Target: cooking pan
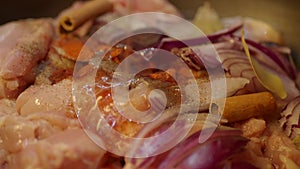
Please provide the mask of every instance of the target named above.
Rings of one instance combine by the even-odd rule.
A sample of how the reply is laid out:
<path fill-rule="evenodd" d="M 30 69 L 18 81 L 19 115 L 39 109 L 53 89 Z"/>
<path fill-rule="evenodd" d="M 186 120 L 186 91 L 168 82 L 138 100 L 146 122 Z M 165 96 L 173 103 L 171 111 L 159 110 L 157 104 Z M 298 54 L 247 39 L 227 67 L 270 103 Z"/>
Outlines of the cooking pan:
<path fill-rule="evenodd" d="M 296 56 L 300 54 L 300 14 L 299 10 L 300 4 L 300 0 L 229 0 L 208 0 L 218 12 L 221 17 L 227 17 L 240 15 L 241 16 L 248 16 L 257 18 L 270 24 L 283 33 L 287 45 L 291 47 L 293 50 L 296 61 L 299 67 L 300 58 Z M 9 21 L 19 19 L 33 17 L 44 17 L 48 16 L 53 17 L 57 15 L 61 10 L 69 6 L 74 0 L 29 0 L 27 1 L 13 0 L 3 1 L 2 0 L 0 10 L 0 23 L 2 24 Z M 203 4 L 204 0 L 169 0 L 176 5 L 187 18 L 192 18 L 199 5 Z"/>

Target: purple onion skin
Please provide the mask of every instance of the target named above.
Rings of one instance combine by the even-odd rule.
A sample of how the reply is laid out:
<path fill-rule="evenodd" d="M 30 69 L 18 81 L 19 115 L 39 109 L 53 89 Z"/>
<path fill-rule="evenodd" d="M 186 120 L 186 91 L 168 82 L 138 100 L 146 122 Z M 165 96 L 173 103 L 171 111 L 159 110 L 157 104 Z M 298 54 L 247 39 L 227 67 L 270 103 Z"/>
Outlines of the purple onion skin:
<path fill-rule="evenodd" d="M 247 140 L 239 136 L 232 136 L 234 137 L 229 137 L 217 138 L 213 140 L 211 140 L 207 143 L 205 145 L 201 146 L 194 151 L 193 154 L 188 157 L 178 165 L 178 168 L 187 169 L 215 169 L 217 165 L 221 162 L 225 160 L 232 155 L 240 151 L 242 147 L 244 147 L 247 142 Z M 207 149 L 212 150 L 208 152 Z"/>
<path fill-rule="evenodd" d="M 238 152 L 247 144 L 248 140 L 245 138 L 239 135 L 236 131 L 218 130 L 213 135 L 210 139 L 203 143 L 199 145 L 198 139 L 200 132 L 198 132 L 191 136 L 171 151 L 161 164 L 159 165 L 159 169 L 175 168 L 186 169 L 215 169 L 231 156 Z"/>
<path fill-rule="evenodd" d="M 296 68 L 291 64 L 288 60 L 284 61 L 280 58 L 282 56 L 280 56 L 274 52 L 270 49 L 260 44 L 248 39 L 246 39 L 246 43 L 251 46 L 257 49 L 263 53 L 267 56 L 271 58 L 276 64 L 290 76 L 290 78 L 295 79 L 297 74 Z M 235 37 L 240 41 L 241 41 L 241 37 Z"/>
<path fill-rule="evenodd" d="M 281 113 L 281 118 L 279 121 L 281 126 L 285 131 L 288 137 L 292 138 L 292 139 L 296 136 L 300 134 L 293 129 L 298 128 L 300 128 L 300 118 L 297 113 L 299 109 L 300 103 L 300 96 L 296 96 L 292 101 L 287 104 L 285 108 Z M 294 122 L 298 119 L 298 123 Z"/>
<path fill-rule="evenodd" d="M 206 36 L 195 38 L 180 41 L 180 40 L 175 39 L 168 41 L 164 41 L 165 38 L 170 38 L 158 29 L 152 28 L 137 30 L 135 35 L 129 37 L 119 42 L 119 44 L 128 45 L 132 47 L 136 51 L 148 48 L 158 48 L 170 51 L 174 48 L 182 48 L 190 46 L 196 46 L 210 42 L 214 43 L 215 42 L 222 37 L 228 35 L 233 37 L 241 43 L 241 37 L 235 36 L 232 34 L 242 28 L 243 25 L 238 25 L 230 29 L 214 34 Z M 297 72 L 295 67 L 287 60 L 275 52 L 268 48 L 258 43 L 248 39 L 246 39 L 246 43 L 251 46 L 255 48 L 264 54 L 269 57 L 283 70 L 284 70 L 291 79 L 295 79 Z M 141 33 L 143 32 L 150 32 L 148 33 Z"/>
<path fill-rule="evenodd" d="M 228 30 L 218 33 L 210 35 L 206 37 L 199 37 L 181 41 L 177 40 L 163 41 L 157 46 L 156 47 L 166 50 L 171 51 L 171 49 L 176 48 L 182 48 L 190 46 L 196 46 L 210 42 L 214 43 L 215 42 L 222 37 L 225 36 L 229 35 L 236 38 L 237 40 L 241 42 L 241 37 L 234 36 L 233 33 L 237 31 L 242 28 L 243 25 L 239 25 L 237 26 L 232 28 Z M 246 39 L 247 44 L 255 48 L 264 54 L 269 57 L 283 70 L 284 70 L 291 79 L 295 79 L 297 74 L 296 68 L 290 62 L 267 47 L 264 46 L 258 43 L 248 39 Z"/>
<path fill-rule="evenodd" d="M 183 48 L 189 46 L 195 46 L 203 44 L 209 42 L 213 42 L 223 36 L 230 35 L 242 28 L 242 25 L 238 25 L 234 27 L 233 27 L 230 29 L 214 34 L 198 38 L 195 38 L 181 41 L 177 40 L 174 40 L 163 42 L 158 46 L 157 46 L 158 48 L 170 51 L 174 48 Z"/>

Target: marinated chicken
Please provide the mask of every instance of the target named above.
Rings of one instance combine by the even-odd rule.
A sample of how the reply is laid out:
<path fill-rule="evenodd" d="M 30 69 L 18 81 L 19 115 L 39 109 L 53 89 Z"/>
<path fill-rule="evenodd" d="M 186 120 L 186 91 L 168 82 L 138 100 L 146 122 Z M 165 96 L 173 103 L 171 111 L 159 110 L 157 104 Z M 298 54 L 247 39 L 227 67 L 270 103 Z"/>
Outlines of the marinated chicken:
<path fill-rule="evenodd" d="M 123 0 L 96 0 L 90 1 L 76 2 L 70 7 L 59 14 L 57 18 L 30 19 L 15 21 L 0 26 L 0 111 L 0 169 L 96 169 L 105 168 L 114 169 L 123 168 L 127 169 L 152 168 L 230 168 L 295 169 L 300 168 L 300 156 L 299 137 L 300 119 L 298 109 L 300 91 L 296 83 L 299 74 L 290 59 L 291 53 L 283 43 L 283 35 L 266 23 L 249 17 L 220 18 L 215 10 L 207 3 L 199 8 L 193 21 L 195 25 L 206 33 L 208 37 L 193 37 L 182 42 L 155 28 L 149 28 L 149 32 L 158 33 L 137 33 L 111 45 L 102 39 L 89 38 L 98 30 L 116 19 L 129 14 L 144 12 L 162 12 L 182 17 L 178 9 L 166 0 L 127 1 Z M 118 72 L 118 67 L 134 54 L 134 64 L 151 68 L 139 72 L 133 76 L 125 72 Z M 113 145 L 118 151 L 129 145 L 129 138 L 157 138 L 155 142 L 146 142 L 142 139 L 136 139 L 129 152 L 121 155 L 110 151 L 102 144 Z M 95 72 L 92 88 L 88 83 L 84 85 L 82 98 L 76 98 L 75 83 L 79 78 L 83 83 Z M 156 48 L 169 52 L 175 59 L 167 63 L 161 61 L 159 55 L 152 51 Z M 175 137 L 166 131 L 174 129 L 181 141 L 171 148 L 165 140 Z M 144 114 L 142 123 L 126 117 L 126 111 Z M 120 95 L 122 102 L 117 102 L 113 92 L 118 87 L 122 87 L 129 97 Z M 113 139 L 109 133 L 102 133 L 98 129 L 104 126 L 121 135 L 120 139 Z M 173 65 L 168 70 L 153 68 L 155 59 L 162 65 Z M 217 71 L 218 67 L 225 74 L 212 79 L 209 74 Z M 218 55 L 218 59 L 214 58 L 208 44 L 207 39 Z M 276 79 L 283 83 L 275 90 L 271 90 Z M 83 106 L 94 108 L 86 115 L 82 112 Z M 125 79 L 132 77 L 124 83 L 113 83 L 116 78 Z M 143 61 L 147 52 L 153 54 L 145 65 Z M 153 117 L 153 113 L 164 110 L 164 115 Z M 103 56 L 100 65 L 95 66 L 99 55 Z M 87 96 L 94 96 L 95 104 L 88 101 Z M 159 147 L 168 147 L 167 151 L 159 152 Z M 178 62 L 184 63 L 188 69 L 178 66 Z M 135 157 L 142 152 L 152 155 Z M 183 42 L 193 42 L 194 46 L 188 46 Z M 209 136 L 206 141 L 201 142 L 201 137 Z M 181 136 L 179 132 L 183 132 L 189 129 L 186 135 Z M 118 28 L 120 35 L 126 31 Z M 170 24 L 165 19 L 159 22 Z M 283 93 L 287 97 L 283 97 L 277 93 Z M 216 94 L 217 98 L 212 97 L 212 93 Z M 98 113 L 91 115 L 95 109 Z M 91 120 L 89 125 L 85 118 Z M 112 39 L 119 36 L 113 34 Z M 214 88 L 213 84 L 221 84 Z M 101 117 L 99 121 L 93 117 Z M 127 65 L 130 69 L 134 65 Z"/>

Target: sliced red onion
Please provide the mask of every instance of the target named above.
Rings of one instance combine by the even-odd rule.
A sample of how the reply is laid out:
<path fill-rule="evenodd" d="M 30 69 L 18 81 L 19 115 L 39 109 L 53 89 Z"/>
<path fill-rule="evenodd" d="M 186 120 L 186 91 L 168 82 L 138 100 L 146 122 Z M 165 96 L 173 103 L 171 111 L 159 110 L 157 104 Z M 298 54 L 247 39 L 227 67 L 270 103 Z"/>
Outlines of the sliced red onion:
<path fill-rule="evenodd" d="M 149 167 L 161 169 L 174 168 L 184 168 L 191 169 L 195 168 L 200 169 L 213 169 L 223 164 L 225 160 L 229 159 L 233 155 L 238 152 L 247 144 L 248 140 L 241 136 L 241 132 L 239 130 L 231 129 L 224 129 L 219 128 L 215 132 L 207 141 L 201 144 L 199 142 L 199 136 L 202 131 L 199 131 L 189 137 L 177 146 L 169 151 L 163 154 L 153 157 L 142 159 L 129 159 L 124 168 L 145 168 Z M 208 128 L 203 130 L 209 130 Z"/>
<path fill-rule="evenodd" d="M 247 78 L 251 82 L 245 87 L 251 92 L 259 92 L 267 90 L 261 85 L 253 71 L 251 66 L 245 54 L 242 50 L 239 50 L 239 46 L 241 46 L 241 42 L 234 38 L 227 41 L 233 45 L 221 45 L 223 46 L 218 45 L 217 51 L 222 62 L 223 68 L 230 73 L 233 77 L 242 77 Z M 295 82 L 288 76 L 284 70 L 279 67 L 273 60 L 257 49 L 249 45 L 253 57 L 260 62 L 261 66 L 279 76 L 281 79 L 287 92 L 288 96 L 284 101 L 289 101 L 300 94 L 299 90 L 296 86 Z M 228 49 L 224 48 L 226 47 L 231 47 Z"/>
<path fill-rule="evenodd" d="M 174 48 L 183 48 L 189 46 L 196 46 L 204 44 L 210 41 L 212 42 L 216 42 L 220 37 L 224 37 L 228 35 L 231 35 L 242 27 L 242 25 L 238 25 L 238 26 L 232 28 L 228 30 L 217 33 L 212 35 L 208 35 L 207 37 L 200 37 L 181 41 L 175 40 L 171 38 L 166 38 L 162 39 L 162 40 L 158 47 L 162 49 L 169 50 L 173 49 Z M 246 39 L 247 44 L 251 46 L 253 48 L 262 53 L 266 56 L 270 58 L 283 70 L 293 79 L 297 78 L 296 77 L 296 69 L 294 65 L 288 60 L 279 54 L 279 53 L 275 52 L 271 49 L 253 41 L 248 39 Z M 238 41 L 241 42 L 241 38 L 236 36 L 235 36 Z"/>
<path fill-rule="evenodd" d="M 300 135 L 300 96 L 299 96 L 294 99 L 287 105 L 285 109 L 281 114 L 281 118 L 279 121 L 282 128 L 283 126 L 283 128 L 285 132 L 289 137 L 293 139 L 298 136 Z"/>
<path fill-rule="evenodd" d="M 149 28 L 149 30 L 140 30 L 140 32 L 149 32 L 149 34 L 138 34 L 139 30 L 136 31 L 137 35 L 132 36 L 120 42 L 121 43 L 130 43 L 134 50 L 139 50 L 152 47 L 160 48 L 162 49 L 171 51 L 171 49 L 176 48 L 183 48 L 189 46 L 189 47 L 202 45 L 210 41 L 215 42 L 222 37 L 230 36 L 235 38 L 227 39 L 228 43 L 225 42 L 224 44 L 233 44 L 232 41 L 236 41 L 233 43 L 237 43 L 238 46 L 241 46 L 241 37 L 233 36 L 232 34 L 241 28 L 242 24 L 230 28 L 229 30 L 224 30 L 214 34 L 206 36 L 180 41 L 166 36 L 159 30 L 153 28 Z M 246 41 L 250 48 L 250 51 L 256 55 L 256 58 L 262 57 L 260 60 L 267 65 L 272 67 L 274 70 L 278 70 L 278 66 L 283 71 L 292 79 L 296 79 L 296 69 L 294 65 L 287 59 L 283 56 L 271 49 L 258 43 L 248 39 Z M 200 65 L 203 63 L 196 57 L 192 54 L 188 56 L 189 58 Z M 269 58 L 277 65 L 273 64 L 266 59 Z M 216 43 L 216 49 L 220 48 Z"/>
<path fill-rule="evenodd" d="M 168 109 L 164 112 L 160 118 L 156 120 L 151 123 L 146 124 L 136 137 L 141 138 L 148 137 L 146 136 L 153 135 L 157 135 L 164 132 L 169 123 L 175 122 L 174 121 L 179 111 L 178 107 L 174 107 L 169 109 Z M 125 169 L 132 169 L 149 168 L 154 163 L 156 159 L 159 155 L 158 156 L 154 156 L 146 158 L 131 158 L 125 159 L 126 162 Z M 143 143 L 141 142 L 135 142 L 134 146 L 129 154 L 133 153 L 134 154 L 138 151 L 148 151 L 144 148 L 141 148 Z M 155 148 L 155 145 L 153 145 L 158 143 L 154 143 L 154 144 L 148 147 L 154 146 Z M 160 140 L 163 141 L 165 140 Z"/>
<path fill-rule="evenodd" d="M 186 47 L 186 45 L 193 46 L 192 50 L 198 50 L 201 46 L 200 54 L 203 46 L 206 42 L 219 40 L 219 43 L 213 43 L 223 62 L 224 69 L 228 71 L 235 77 L 242 77 L 246 78 L 251 81 L 246 87 L 249 92 L 256 92 L 267 91 L 261 84 L 258 80 L 243 50 L 240 37 L 235 37 L 231 34 L 241 27 L 237 27 L 230 31 L 213 35 L 206 37 L 202 37 L 180 41 L 168 38 L 169 39 L 163 39 L 159 47 L 166 50 L 170 50 L 174 48 L 179 48 Z M 253 57 L 260 62 L 261 66 L 277 75 L 281 78 L 285 88 L 288 96 L 284 101 L 288 101 L 300 94 L 300 92 L 295 83 L 294 80 L 296 76 L 296 70 L 294 64 L 283 56 L 267 47 L 250 40 L 245 40 L 249 45 L 250 52 Z M 190 60 L 195 60 L 195 55 L 189 55 L 186 57 L 190 57 Z M 209 61 L 210 65 L 214 65 L 215 61 L 212 59 L 207 61 Z M 197 64 L 202 66 L 202 61 Z M 201 59 L 206 59 L 205 62 L 209 57 Z M 229 54 L 230 58 L 227 58 Z"/>
<path fill-rule="evenodd" d="M 236 50 L 228 49 L 220 49 L 222 50 L 218 50 L 219 55 L 222 62 L 222 65 L 225 70 L 233 77 L 240 77 L 248 79 L 250 82 L 245 87 L 245 89 L 251 93 L 255 92 L 259 92 L 266 91 L 266 90 L 260 83 L 257 79 L 247 58 L 244 52 Z"/>
<path fill-rule="evenodd" d="M 212 137 L 202 144 L 198 143 L 200 131 L 196 133 L 183 142 L 171 151 L 161 164 L 157 167 L 161 169 L 166 168 L 175 168 L 173 167 L 192 169 L 214 169 L 225 160 L 242 149 L 246 144 L 248 140 L 241 136 L 239 131 L 235 130 L 217 130 L 212 136 Z"/>
<path fill-rule="evenodd" d="M 251 46 L 255 48 L 263 53 L 267 56 L 271 58 L 274 62 L 276 62 L 279 67 L 284 70 L 287 74 L 288 75 L 293 79 L 297 78 L 296 77 L 297 72 L 295 67 L 290 61 L 286 59 L 282 56 L 281 56 L 277 53 L 273 51 L 267 47 L 264 46 L 258 43 L 248 39 L 246 39 L 246 43 Z M 241 41 L 241 38 L 239 37 L 236 38 L 240 41 Z"/>
<path fill-rule="evenodd" d="M 214 41 L 218 39 L 223 36 L 230 35 L 231 35 L 243 27 L 243 24 L 239 24 L 235 26 L 228 29 L 223 30 L 211 35 L 208 35 L 208 39 L 212 41 Z"/>
<path fill-rule="evenodd" d="M 213 42 L 220 38 L 220 37 L 233 34 L 235 32 L 241 28 L 242 26 L 243 25 L 238 25 L 229 29 L 218 32 L 214 34 L 202 37 L 190 39 L 185 40 L 181 41 L 172 39 L 173 38 L 168 38 L 162 39 L 161 43 L 158 46 L 158 48 L 164 49 L 169 51 L 174 48 L 183 48 L 189 46 L 197 46 L 206 43 L 210 41 Z"/>

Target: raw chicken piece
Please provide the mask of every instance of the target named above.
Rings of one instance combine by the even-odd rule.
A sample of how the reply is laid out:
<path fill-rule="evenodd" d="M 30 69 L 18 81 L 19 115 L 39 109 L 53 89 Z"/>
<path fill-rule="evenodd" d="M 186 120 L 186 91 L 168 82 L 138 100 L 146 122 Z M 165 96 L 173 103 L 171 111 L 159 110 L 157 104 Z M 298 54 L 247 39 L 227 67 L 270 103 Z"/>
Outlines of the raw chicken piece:
<path fill-rule="evenodd" d="M 26 117 L 11 115 L 5 115 L 0 118 L 0 148 L 10 153 L 14 153 L 17 152 L 29 144 L 38 140 L 46 138 L 54 134 L 62 131 L 68 129 L 76 128 L 80 128 L 80 125 L 77 119 L 71 119 L 67 117 L 62 113 L 58 112 L 42 112 L 38 113 L 31 114 Z"/>
<path fill-rule="evenodd" d="M 65 112 L 41 112 L 37 113 L 31 114 L 25 118 L 34 124 L 35 130 L 34 129 L 36 139 L 43 139 L 48 137 L 56 133 L 67 129 L 80 128 L 81 128 L 79 121 L 76 119 L 72 119 L 68 117 L 63 113 Z"/>
<path fill-rule="evenodd" d="M 288 138 L 277 123 L 272 123 L 274 124 L 269 124 L 268 129 L 267 127 L 268 133 L 265 145 L 265 155 L 271 159 L 276 167 L 276 168 L 289 169 L 296 169 L 300 168 L 300 151 L 292 141 L 292 140 Z"/>
<path fill-rule="evenodd" d="M 34 85 L 30 87 L 22 93 L 20 95 L 17 99 L 16 104 L 17 109 L 19 113 L 23 116 L 39 112 L 51 111 L 58 112 L 63 112 L 67 117 L 75 118 L 76 116 L 73 105 L 72 96 L 72 80 L 66 79 L 58 83 L 53 85 Z"/>
<path fill-rule="evenodd" d="M 10 115 L 16 115 L 17 113 L 16 106 L 16 102 L 13 100 L 5 99 L 1 99 L 0 102 L 0 117 L 7 114 Z"/>
<path fill-rule="evenodd" d="M 8 152 L 4 151 L 6 150 L 0 149 L 0 167 L 1 169 L 4 168 L 6 167 L 4 167 L 6 162 L 6 158 L 8 154 Z"/>
<path fill-rule="evenodd" d="M 14 153 L 19 151 L 29 143 L 35 139 L 35 128 L 34 123 L 31 122 L 19 116 L 14 116 L 8 115 L 0 118 L 0 149 L 2 149 L 10 153 Z"/>
<path fill-rule="evenodd" d="M 30 19 L 8 23 L 0 27 L 0 66 L 0 98 L 13 98 L 17 97 L 19 93 L 23 91 L 27 86 L 34 82 L 35 74 L 34 69 L 38 62 L 43 59 L 46 55 L 54 33 L 51 19 L 39 19 L 33 20 Z"/>
<path fill-rule="evenodd" d="M 170 14 L 172 14 L 180 16 L 180 14 L 178 10 L 171 4 L 166 0 L 142 0 L 144 1 L 138 0 L 109 0 L 114 3 L 114 10 L 123 15 L 124 15 L 132 13 L 145 12 L 162 12 Z"/>
<path fill-rule="evenodd" d="M 266 124 L 265 120 L 261 119 L 252 118 L 242 122 L 240 122 L 235 125 L 235 127 L 241 129 L 242 133 L 243 131 L 243 136 L 248 138 L 255 137 L 259 137 L 263 133 L 266 128 Z"/>
<path fill-rule="evenodd" d="M 264 148 L 263 141 L 257 138 L 251 138 L 244 150 L 233 157 L 234 160 L 247 162 L 261 169 L 274 169 L 271 159 L 267 158 L 263 153 Z"/>
<path fill-rule="evenodd" d="M 83 130 L 79 129 L 72 129 L 54 135 L 44 140 L 40 141 L 35 144 L 29 145 L 21 151 L 17 153 L 10 156 L 7 167 L 9 169 L 27 169 L 31 168 L 38 169 L 36 168 L 49 169 L 95 169 L 98 165 L 99 161 L 104 157 L 105 153 L 106 152 L 99 147 L 85 134 Z"/>

